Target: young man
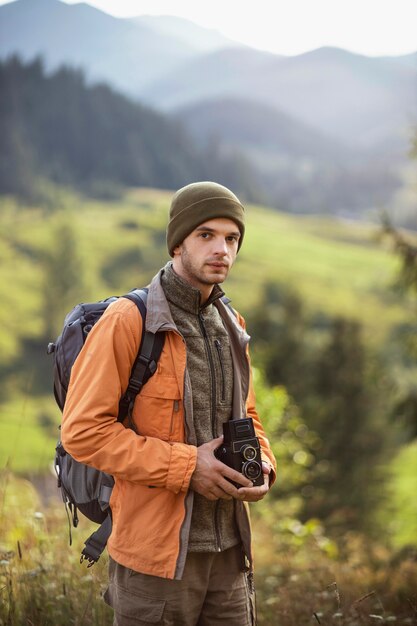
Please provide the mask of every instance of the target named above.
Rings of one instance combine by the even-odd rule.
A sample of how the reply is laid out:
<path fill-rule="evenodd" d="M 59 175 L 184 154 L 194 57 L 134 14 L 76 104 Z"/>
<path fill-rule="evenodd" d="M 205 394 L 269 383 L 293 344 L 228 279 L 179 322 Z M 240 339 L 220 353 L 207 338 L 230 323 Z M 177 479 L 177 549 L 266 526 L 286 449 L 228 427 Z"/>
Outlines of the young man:
<path fill-rule="evenodd" d="M 108 543 L 110 559 L 110 583 L 105 595 L 106 602 L 114 608 L 116 626 L 155 624 L 178 626 L 210 625 L 247 626 L 254 624 L 250 531 L 247 504 L 264 498 L 275 477 L 275 461 L 256 412 L 250 372 L 248 341 L 243 319 L 224 302 L 219 285 L 226 279 L 241 246 L 245 230 L 243 206 L 230 190 L 213 182 L 198 182 L 180 189 L 173 197 L 167 231 L 168 250 L 173 259 L 158 273 L 149 286 L 146 326 L 151 332 L 164 331 L 165 341 L 157 370 L 137 396 L 132 416 L 138 433 L 117 422 L 119 399 L 126 388 L 142 335 L 142 319 L 134 303 L 122 298 L 111 305 L 93 329 L 74 366 L 63 419 L 62 438 L 65 449 L 78 460 L 114 475 L 115 485 L 110 502 L 114 527 Z M 264 485 L 255 486 L 241 474 L 215 458 L 214 451 L 222 444 L 223 421 L 251 416 L 261 445 Z"/>

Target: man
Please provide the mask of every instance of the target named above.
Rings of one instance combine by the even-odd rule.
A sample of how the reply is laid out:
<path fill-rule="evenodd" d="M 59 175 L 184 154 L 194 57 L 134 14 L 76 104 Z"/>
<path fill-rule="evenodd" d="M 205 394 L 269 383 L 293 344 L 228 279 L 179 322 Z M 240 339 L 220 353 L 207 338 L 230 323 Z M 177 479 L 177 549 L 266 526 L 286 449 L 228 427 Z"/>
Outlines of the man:
<path fill-rule="evenodd" d="M 243 205 L 229 189 L 212 182 L 199 182 L 180 189 L 173 197 L 167 231 L 168 251 L 173 258 L 151 282 L 148 293 L 146 327 L 152 332 L 165 331 L 165 344 L 156 371 L 137 396 L 132 416 L 138 433 L 117 422 L 119 399 L 127 386 L 142 334 L 142 319 L 134 303 L 122 298 L 112 304 L 94 327 L 73 368 L 62 424 L 62 438 L 65 449 L 77 459 L 115 476 L 115 482 L 110 504 L 113 518 L 113 531 L 108 542 L 110 581 L 104 600 L 114 608 L 116 626 L 155 624 L 178 626 L 214 625 L 243 626 L 254 624 L 250 527 L 246 503 L 263 499 L 275 477 L 275 461 L 256 413 L 244 320 L 224 302 L 219 284 L 225 280 L 241 246 L 245 230 Z M 223 421 L 251 416 L 262 448 L 264 484 L 259 486 L 215 458 L 214 451 L 220 446 Z"/>

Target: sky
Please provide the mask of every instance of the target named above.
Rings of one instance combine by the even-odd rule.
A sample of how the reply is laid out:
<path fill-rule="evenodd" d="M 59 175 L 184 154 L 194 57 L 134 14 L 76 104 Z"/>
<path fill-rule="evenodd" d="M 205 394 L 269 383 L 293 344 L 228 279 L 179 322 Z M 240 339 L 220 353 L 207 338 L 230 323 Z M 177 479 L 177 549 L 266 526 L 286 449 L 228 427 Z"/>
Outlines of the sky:
<path fill-rule="evenodd" d="M 286 55 L 295 55 L 323 46 L 335 46 L 354 52 L 371 56 L 399 55 L 417 51 L 417 0 L 284 0 L 156 0 L 86 0 L 93 5 L 117 17 L 131 17 L 145 14 L 154 15 L 175 15 L 189 19 L 201 25 L 218 30 L 230 38 L 263 50 Z M 80 0 L 64 0 L 68 3 L 74 3 Z"/>

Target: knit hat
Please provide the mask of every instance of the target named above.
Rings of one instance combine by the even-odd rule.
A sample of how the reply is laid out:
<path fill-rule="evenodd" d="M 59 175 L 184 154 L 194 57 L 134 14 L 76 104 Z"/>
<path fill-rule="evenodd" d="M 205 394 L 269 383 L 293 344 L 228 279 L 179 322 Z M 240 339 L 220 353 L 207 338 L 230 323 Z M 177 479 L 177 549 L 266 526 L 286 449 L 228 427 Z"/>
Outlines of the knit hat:
<path fill-rule="evenodd" d="M 241 235 L 238 244 L 238 251 L 241 246 L 245 230 L 244 219 L 244 208 L 237 197 L 227 188 L 217 183 L 207 181 L 190 184 L 178 190 L 173 197 L 170 209 L 170 219 L 167 229 L 167 243 L 169 254 L 174 257 L 173 250 L 178 245 L 197 227 L 204 222 L 216 218 L 229 218 L 237 224 Z"/>

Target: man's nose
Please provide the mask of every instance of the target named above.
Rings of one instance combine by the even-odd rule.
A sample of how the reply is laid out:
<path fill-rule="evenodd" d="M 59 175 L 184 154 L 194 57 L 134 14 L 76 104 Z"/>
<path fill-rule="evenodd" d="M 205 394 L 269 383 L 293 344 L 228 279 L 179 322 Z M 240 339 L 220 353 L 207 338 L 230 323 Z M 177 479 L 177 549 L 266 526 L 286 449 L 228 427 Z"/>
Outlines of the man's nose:
<path fill-rule="evenodd" d="M 227 243 L 225 239 L 223 238 L 217 238 L 215 242 L 215 248 L 214 250 L 216 254 L 225 256 L 228 252 Z"/>

